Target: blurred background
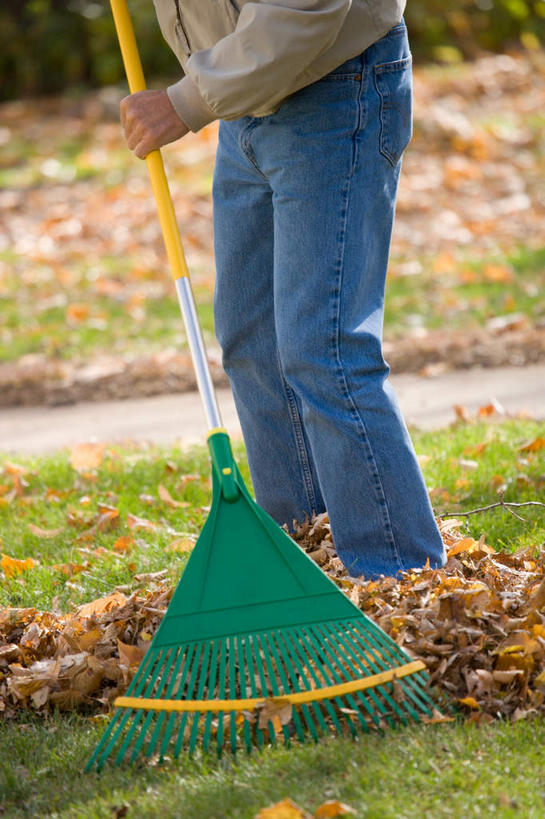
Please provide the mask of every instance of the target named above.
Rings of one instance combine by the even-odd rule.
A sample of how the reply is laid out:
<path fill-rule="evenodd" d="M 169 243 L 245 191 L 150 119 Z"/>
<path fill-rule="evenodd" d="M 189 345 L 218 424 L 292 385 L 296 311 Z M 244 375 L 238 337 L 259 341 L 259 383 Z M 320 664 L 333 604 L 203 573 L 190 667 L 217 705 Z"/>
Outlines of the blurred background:
<path fill-rule="evenodd" d="M 127 152 L 118 122 L 119 101 L 127 92 L 109 5 L 91 0 L 3 0 L 0 12 L 0 406 L 61 403 L 179 391 L 194 383 L 144 165 Z M 460 0 L 454 5 L 432 0 L 409 0 L 406 15 L 415 61 L 415 136 L 405 155 L 389 274 L 385 335 L 386 356 L 394 372 L 416 372 L 431 379 L 449 370 L 474 367 L 523 366 L 545 360 L 545 51 L 545 0 Z M 211 189 L 217 128 L 215 124 L 163 150 L 201 317 L 218 381 L 224 380 L 213 335 L 212 301 L 214 282 L 211 215 Z M 149 87 L 163 88 L 178 77 L 177 63 L 160 34 L 151 0 L 131 0 L 130 4 Z"/>
<path fill-rule="evenodd" d="M 15 99 L 21 96 L 60 92 L 68 88 L 99 86 L 120 82 L 123 76 L 109 5 L 95 0 L 25 0 L 3 0 L 0 10 L 0 95 L 2 99 Z M 520 48 L 537 49 L 545 34 L 545 2 L 541 0 L 460 0 L 455 4 L 446 4 L 440 0 L 409 0 L 405 17 L 411 33 L 413 53 L 418 62 L 434 60 L 450 63 L 477 57 L 484 51 L 497 53 Z M 176 73 L 176 61 L 164 45 L 156 23 L 152 0 L 133 0 L 131 8 L 140 36 L 142 55 L 149 75 Z"/>

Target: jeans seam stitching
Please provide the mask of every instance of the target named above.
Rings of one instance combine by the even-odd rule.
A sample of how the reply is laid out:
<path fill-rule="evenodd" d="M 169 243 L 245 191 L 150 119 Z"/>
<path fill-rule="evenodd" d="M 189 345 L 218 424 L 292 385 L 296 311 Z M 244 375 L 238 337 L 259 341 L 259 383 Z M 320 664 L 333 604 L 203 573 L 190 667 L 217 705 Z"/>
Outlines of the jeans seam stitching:
<path fill-rule="evenodd" d="M 298 409 L 292 391 L 283 375 L 279 355 L 277 352 L 280 373 L 285 395 L 287 400 L 290 418 L 295 439 L 297 453 L 302 473 L 305 492 L 311 513 L 316 514 L 316 496 L 310 468 L 310 462 L 307 451 L 302 432 L 302 425 Z"/>
<path fill-rule="evenodd" d="M 337 372 L 342 393 L 347 401 L 352 416 L 360 433 L 360 437 L 367 452 L 374 480 L 375 488 L 378 492 L 378 504 L 383 510 L 382 515 L 388 542 L 400 569 L 405 569 L 395 538 L 387 501 L 379 471 L 363 418 L 357 408 L 349 388 L 345 371 L 342 362 L 339 337 L 340 331 L 340 308 L 341 300 L 340 296 L 342 280 L 342 268 L 344 257 L 347 218 L 351 185 L 351 176 L 349 174 L 343 196 L 344 196 L 340 240 L 340 250 L 338 262 L 337 281 L 334 293 L 333 340 L 337 366 Z"/>
<path fill-rule="evenodd" d="M 246 158 L 252 165 L 262 178 L 266 180 L 267 178 L 259 167 L 252 147 L 250 141 L 250 136 L 259 123 L 254 121 L 251 121 L 246 128 L 241 131 L 238 141 L 240 150 Z"/>

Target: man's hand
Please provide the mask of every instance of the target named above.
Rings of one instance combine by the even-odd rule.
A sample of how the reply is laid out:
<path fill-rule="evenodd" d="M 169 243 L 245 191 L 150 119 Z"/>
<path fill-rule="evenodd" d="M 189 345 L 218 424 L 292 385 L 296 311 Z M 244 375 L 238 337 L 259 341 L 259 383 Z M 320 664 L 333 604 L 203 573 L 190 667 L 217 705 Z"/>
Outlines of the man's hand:
<path fill-rule="evenodd" d="M 121 115 L 121 122 L 129 149 L 140 159 L 144 159 L 150 152 L 187 134 L 189 130 L 174 109 L 166 92 L 162 91 L 146 90 L 125 97 L 120 103 Z"/>

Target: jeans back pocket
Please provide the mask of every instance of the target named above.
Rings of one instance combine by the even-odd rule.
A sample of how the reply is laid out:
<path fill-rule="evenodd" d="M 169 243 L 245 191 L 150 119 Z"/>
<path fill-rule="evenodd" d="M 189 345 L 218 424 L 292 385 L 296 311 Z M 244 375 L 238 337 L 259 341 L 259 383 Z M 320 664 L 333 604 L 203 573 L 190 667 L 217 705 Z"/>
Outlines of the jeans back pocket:
<path fill-rule="evenodd" d="M 394 166 L 399 161 L 412 136 L 412 59 L 410 56 L 403 59 L 379 64 L 374 67 L 375 86 L 380 98 L 380 151 Z"/>

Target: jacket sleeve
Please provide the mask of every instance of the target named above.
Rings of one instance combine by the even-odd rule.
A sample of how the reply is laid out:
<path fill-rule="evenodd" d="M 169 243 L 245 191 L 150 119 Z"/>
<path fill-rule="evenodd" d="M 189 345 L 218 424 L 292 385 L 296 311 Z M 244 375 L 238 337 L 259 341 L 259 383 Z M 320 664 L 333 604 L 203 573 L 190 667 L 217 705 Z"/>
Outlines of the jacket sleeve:
<path fill-rule="evenodd" d="M 351 0 L 254 0 L 243 5 L 234 31 L 209 49 L 198 51 L 191 55 L 185 67 L 186 76 L 167 89 L 170 100 L 181 118 L 192 131 L 196 131 L 215 119 L 235 119 L 260 110 L 273 109 L 288 95 L 296 77 L 317 57 L 334 42 L 351 5 Z"/>

